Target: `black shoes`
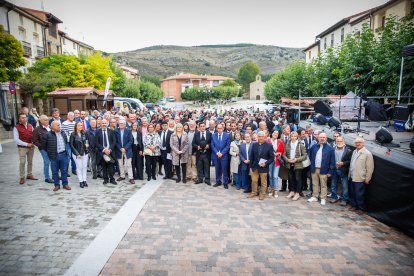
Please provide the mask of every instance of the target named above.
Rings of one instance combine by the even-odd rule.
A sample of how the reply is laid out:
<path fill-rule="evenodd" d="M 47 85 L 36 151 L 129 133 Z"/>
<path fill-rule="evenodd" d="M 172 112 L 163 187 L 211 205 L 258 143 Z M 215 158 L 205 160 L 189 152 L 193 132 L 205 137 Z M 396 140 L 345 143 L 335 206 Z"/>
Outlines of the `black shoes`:
<path fill-rule="evenodd" d="M 228 185 L 226 184 L 224 184 L 224 188 L 227 189 L 228 189 Z"/>
<path fill-rule="evenodd" d="M 84 183 L 82 182 L 80 182 L 80 188 L 84 188 Z"/>
<path fill-rule="evenodd" d="M 184 185 L 187 181 L 186 178 L 184 178 L 183 181 Z"/>
<path fill-rule="evenodd" d="M 104 180 L 103 183 L 104 185 L 108 184 L 108 180 Z"/>
<path fill-rule="evenodd" d="M 178 183 L 182 180 L 179 178 L 178 178 L 176 179 L 176 183 Z"/>
<path fill-rule="evenodd" d="M 97 178 L 96 174 L 94 177 L 93 175 L 93 179 L 97 179 Z"/>
<path fill-rule="evenodd" d="M 156 180 L 156 177 L 154 176 L 151 177 L 153 178 L 151 179 Z"/>
<path fill-rule="evenodd" d="M 86 181 L 83 182 L 84 187 L 88 187 L 88 185 Z"/>
<path fill-rule="evenodd" d="M 243 193 L 251 193 L 253 191 L 249 190 L 244 190 Z"/>
<path fill-rule="evenodd" d="M 147 179 L 147 181 L 150 181 L 151 179 L 150 175 Z"/>
<path fill-rule="evenodd" d="M 109 182 L 112 183 L 110 184 L 117 185 L 117 181 L 116 183 L 115 179 L 113 179 Z"/>
<path fill-rule="evenodd" d="M 206 181 L 205 184 L 209 185 L 210 187 L 211 185 L 210 181 Z"/>
<path fill-rule="evenodd" d="M 222 185 L 220 184 L 217 184 L 213 185 L 213 187 L 217 187 Z"/>
<path fill-rule="evenodd" d="M 53 180 L 49 178 L 50 179 L 45 179 L 46 184 L 47 183 L 51 183 L 52 184 L 55 182 Z"/>

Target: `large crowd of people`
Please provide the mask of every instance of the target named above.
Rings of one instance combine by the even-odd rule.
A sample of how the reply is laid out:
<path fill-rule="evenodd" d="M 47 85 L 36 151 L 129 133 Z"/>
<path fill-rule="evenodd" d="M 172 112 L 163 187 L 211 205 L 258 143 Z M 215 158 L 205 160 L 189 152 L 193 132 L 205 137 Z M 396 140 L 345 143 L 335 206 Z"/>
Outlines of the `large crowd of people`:
<path fill-rule="evenodd" d="M 88 171 L 93 179 L 102 178 L 104 185 L 125 181 L 132 186 L 137 181 L 148 183 L 160 177 L 184 183 L 203 184 L 228 189 L 231 184 L 238 191 L 246 193 L 248 198 L 277 198 L 280 192 L 288 192 L 287 198 L 296 201 L 304 197 L 310 202 L 319 202 L 324 206 L 329 196 L 331 202 L 346 206 L 349 202 L 353 209 L 366 210 L 364 198 L 365 186 L 370 182 L 374 168 L 373 156 L 364 146 L 364 138 L 358 137 L 355 141 L 355 150 L 349 149 L 340 133 L 335 133 L 333 141 L 329 142 L 326 134 L 309 126 L 305 129 L 286 123 L 285 114 L 278 112 L 251 112 L 241 109 L 222 111 L 156 109 L 155 113 L 147 110 L 126 110 L 121 109 L 80 111 L 69 112 L 63 120 L 57 108 L 52 109 L 51 118 L 45 115 L 31 114 L 27 108 L 23 108 L 14 131 L 14 139 L 18 147 L 20 162 L 20 184 L 24 184 L 26 180 L 37 180 L 32 173 L 34 149 L 38 149 L 43 160 L 43 171 L 45 182 L 53 184 L 55 193 L 61 188 L 71 190 L 67 177 L 77 177 L 80 188 L 88 187 Z M 215 177 L 209 175 L 212 165 L 215 169 Z"/>

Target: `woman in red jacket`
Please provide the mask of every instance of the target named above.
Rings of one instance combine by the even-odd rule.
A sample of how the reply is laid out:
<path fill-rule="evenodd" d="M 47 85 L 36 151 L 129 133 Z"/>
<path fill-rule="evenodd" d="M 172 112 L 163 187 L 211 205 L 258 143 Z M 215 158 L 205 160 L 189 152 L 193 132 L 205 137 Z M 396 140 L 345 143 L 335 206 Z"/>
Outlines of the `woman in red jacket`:
<path fill-rule="evenodd" d="M 279 131 L 275 130 L 272 134 L 272 136 L 270 140 L 270 144 L 272 144 L 274 150 L 275 158 L 274 162 L 272 162 L 269 166 L 269 172 L 270 186 L 271 192 L 270 190 L 269 196 L 278 197 L 277 190 L 278 192 L 278 181 L 279 169 L 281 164 L 280 159 L 281 161 L 281 155 L 283 155 L 284 151 L 284 145 L 283 141 L 279 139 Z"/>

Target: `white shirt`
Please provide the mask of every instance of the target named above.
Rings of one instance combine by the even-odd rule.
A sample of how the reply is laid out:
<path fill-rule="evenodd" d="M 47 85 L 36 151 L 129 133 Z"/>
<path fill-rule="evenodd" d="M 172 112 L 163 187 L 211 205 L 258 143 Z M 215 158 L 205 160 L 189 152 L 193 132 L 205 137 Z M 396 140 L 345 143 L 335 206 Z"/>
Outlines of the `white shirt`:
<path fill-rule="evenodd" d="M 106 147 L 104 147 L 104 151 L 105 149 L 109 149 L 110 145 L 109 146 L 108 132 L 108 128 L 104 129 L 102 129 L 103 135 L 103 139 L 106 140 Z M 105 144 L 104 142 L 103 145 Z"/>
<path fill-rule="evenodd" d="M 20 140 L 18 131 L 16 127 L 14 127 L 13 130 L 13 135 L 14 141 L 18 146 L 22 146 L 27 147 L 28 145 L 29 144 L 25 142 L 21 140 Z M 27 124 L 29 123 L 26 123 L 26 127 L 27 129 Z M 32 129 L 33 131 L 33 128 Z"/>
<path fill-rule="evenodd" d="M 246 160 L 249 160 L 249 148 L 251 143 L 246 143 Z"/>
<path fill-rule="evenodd" d="M 317 168 L 321 168 L 322 158 L 322 153 L 323 145 L 320 145 L 320 147 L 318 151 L 317 152 L 315 159 L 315 167 Z"/>
<path fill-rule="evenodd" d="M 164 136 L 166 140 L 167 131 L 165 131 L 163 130 L 161 134 L 161 144 L 160 149 L 162 150 L 166 150 L 166 147 L 163 147 Z"/>
<path fill-rule="evenodd" d="M 291 141 L 290 144 L 291 148 L 290 149 L 290 159 L 294 159 L 296 154 L 296 148 L 298 145 L 298 140 L 294 141 L 296 142 Z"/>

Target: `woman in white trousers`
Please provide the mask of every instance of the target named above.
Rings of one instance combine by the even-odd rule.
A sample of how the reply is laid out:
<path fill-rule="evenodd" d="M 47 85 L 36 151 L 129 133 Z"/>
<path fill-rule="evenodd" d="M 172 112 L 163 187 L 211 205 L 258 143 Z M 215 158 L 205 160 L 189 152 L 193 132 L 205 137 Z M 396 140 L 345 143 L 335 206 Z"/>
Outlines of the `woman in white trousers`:
<path fill-rule="evenodd" d="M 76 165 L 76 171 L 81 188 L 88 187 L 87 180 L 88 154 L 88 150 L 89 144 L 86 136 L 83 130 L 82 122 L 75 123 L 74 130 L 70 137 L 70 145 L 72 152 L 72 156 L 75 161 Z"/>

